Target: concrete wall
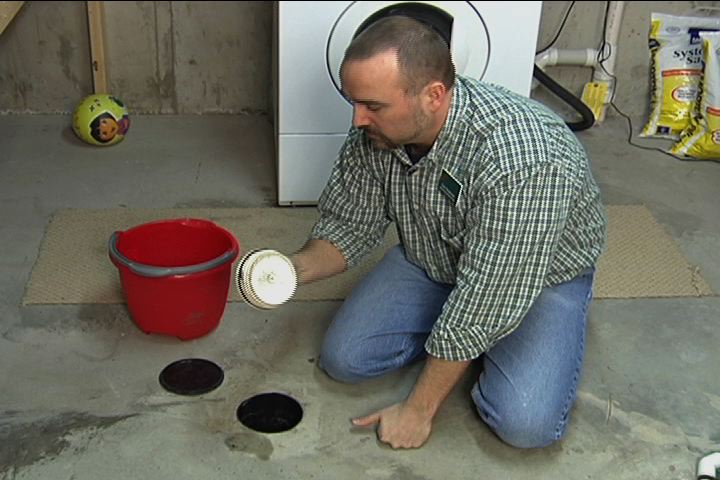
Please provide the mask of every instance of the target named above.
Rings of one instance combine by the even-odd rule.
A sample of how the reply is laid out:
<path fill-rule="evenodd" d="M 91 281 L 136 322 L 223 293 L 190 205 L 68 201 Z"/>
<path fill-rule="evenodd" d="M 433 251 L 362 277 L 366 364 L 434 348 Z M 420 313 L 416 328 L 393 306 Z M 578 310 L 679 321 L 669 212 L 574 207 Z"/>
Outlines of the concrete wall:
<path fill-rule="evenodd" d="M 271 107 L 272 2 L 117 2 L 107 1 L 106 6 L 106 44 L 110 90 L 136 113 L 268 113 Z M 0 38 L 0 113 L 66 113 L 71 111 L 78 100 L 93 90 L 85 2 L 54 2 L 32 1 L 27 3 Z M 678 14 L 699 14 L 692 8 L 698 4 L 716 6 L 716 2 L 672 2 L 626 2 L 619 47 L 617 105 L 630 114 L 643 118 L 648 105 L 649 61 L 647 38 L 651 11 Z M 576 2 L 556 46 L 560 48 L 598 47 L 600 41 L 605 1 Z M 544 2 L 538 47 L 546 46 L 555 34 L 570 1 Z M 578 67 L 558 67 L 547 70 L 552 77 L 576 95 L 580 95 L 584 84 L 591 79 L 591 69 Z M 532 95 L 562 112 L 569 111 L 541 86 Z"/>
<path fill-rule="evenodd" d="M 105 38 L 109 90 L 121 99 L 136 113 L 267 113 L 270 107 L 272 2 L 120 2 L 106 1 L 105 6 Z M 86 9 L 86 2 L 56 2 L 28 1 L 0 37 L 0 112 L 69 113 L 81 98 L 93 91 Z"/>
<path fill-rule="evenodd" d="M 74 103 L 84 95 L 91 92 L 92 78 L 89 63 L 89 52 L 87 22 L 84 2 L 27 2 L 22 8 L 0 37 L 0 112 L 55 112 L 71 110 Z"/>

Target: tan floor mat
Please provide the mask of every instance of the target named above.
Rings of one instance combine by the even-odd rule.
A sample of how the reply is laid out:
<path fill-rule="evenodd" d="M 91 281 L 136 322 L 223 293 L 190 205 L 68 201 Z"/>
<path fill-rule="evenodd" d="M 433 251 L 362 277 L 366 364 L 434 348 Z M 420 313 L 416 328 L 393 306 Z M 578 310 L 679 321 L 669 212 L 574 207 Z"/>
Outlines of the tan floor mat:
<path fill-rule="evenodd" d="M 124 302 L 117 271 L 107 255 L 107 242 L 113 231 L 126 229 L 151 220 L 188 217 L 209 219 L 233 232 L 245 252 L 255 248 L 272 248 L 285 253 L 292 253 L 302 246 L 317 214 L 313 207 L 299 208 L 187 209 L 107 209 L 101 210 L 67 209 L 56 212 L 47 228 L 37 260 L 26 288 L 23 304 L 89 304 L 120 303 Z M 686 297 L 710 295 L 714 294 L 695 267 L 690 266 L 677 246 L 644 206 L 608 206 L 609 225 L 607 249 L 599 261 L 594 292 L 595 298 Z M 392 225 L 383 248 L 365 260 L 362 265 L 337 277 L 300 287 L 294 300 L 333 300 L 345 298 L 352 287 L 377 261 L 388 247 L 397 243 Z M 229 301 L 242 301 L 232 287 Z"/>

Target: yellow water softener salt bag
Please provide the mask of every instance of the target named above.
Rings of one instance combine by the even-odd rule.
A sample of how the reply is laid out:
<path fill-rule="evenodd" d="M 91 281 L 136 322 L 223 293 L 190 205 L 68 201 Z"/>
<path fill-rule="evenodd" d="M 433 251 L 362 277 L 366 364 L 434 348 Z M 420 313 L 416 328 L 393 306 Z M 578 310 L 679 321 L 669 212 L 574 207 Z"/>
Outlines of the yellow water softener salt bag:
<path fill-rule="evenodd" d="M 675 16 L 666 14 L 652 13 L 652 24 L 649 35 L 649 45 L 651 56 L 651 106 L 649 118 L 641 133 L 642 137 L 677 138 L 688 125 L 697 96 L 702 67 L 702 46 L 699 36 L 700 31 L 720 30 L 720 18 Z"/>
<path fill-rule="evenodd" d="M 704 68 L 700 84 L 700 89 L 689 127 L 683 132 L 680 140 L 671 148 L 671 153 L 702 159 L 720 159 L 720 32 L 702 32 L 700 35 L 703 47 Z"/>

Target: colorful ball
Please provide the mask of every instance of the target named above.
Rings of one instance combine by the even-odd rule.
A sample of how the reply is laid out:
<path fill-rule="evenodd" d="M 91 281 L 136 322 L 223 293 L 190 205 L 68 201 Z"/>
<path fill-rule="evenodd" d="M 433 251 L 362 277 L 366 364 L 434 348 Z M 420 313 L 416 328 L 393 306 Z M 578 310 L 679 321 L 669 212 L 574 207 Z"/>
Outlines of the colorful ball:
<path fill-rule="evenodd" d="M 89 144 L 101 146 L 108 146 L 116 144 L 123 140 L 129 128 L 130 123 L 127 108 L 118 98 L 105 94 L 94 94 L 86 97 L 78 104 L 73 115 L 73 130 L 78 137 Z"/>

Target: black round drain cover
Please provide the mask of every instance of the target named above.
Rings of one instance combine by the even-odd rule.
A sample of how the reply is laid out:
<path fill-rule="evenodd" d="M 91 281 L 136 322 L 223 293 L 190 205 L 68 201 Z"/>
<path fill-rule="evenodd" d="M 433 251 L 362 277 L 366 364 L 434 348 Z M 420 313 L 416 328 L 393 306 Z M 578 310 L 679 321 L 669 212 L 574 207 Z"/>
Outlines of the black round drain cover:
<path fill-rule="evenodd" d="M 245 426 L 259 432 L 268 433 L 275 433 L 289 430 L 296 426 L 302 419 L 303 411 L 299 403 L 291 397 L 278 393 L 264 393 L 252 397 L 242 402 L 237 410 L 237 418 Z"/>
<path fill-rule="evenodd" d="M 199 395 L 212 391 L 222 384 L 224 377 L 223 370 L 216 364 L 208 360 L 197 358 L 185 359 L 174 362 L 164 368 L 159 377 L 160 384 L 167 390 L 173 393 L 184 395 Z"/>

